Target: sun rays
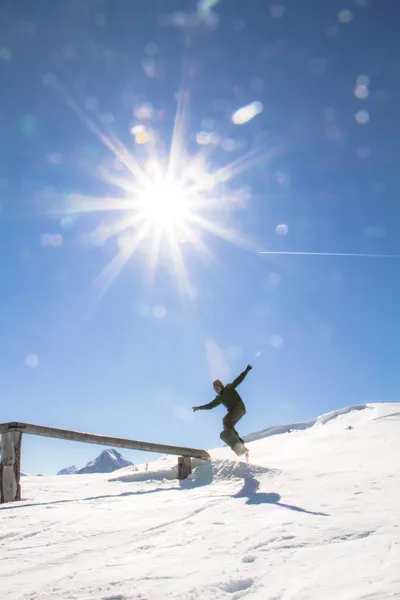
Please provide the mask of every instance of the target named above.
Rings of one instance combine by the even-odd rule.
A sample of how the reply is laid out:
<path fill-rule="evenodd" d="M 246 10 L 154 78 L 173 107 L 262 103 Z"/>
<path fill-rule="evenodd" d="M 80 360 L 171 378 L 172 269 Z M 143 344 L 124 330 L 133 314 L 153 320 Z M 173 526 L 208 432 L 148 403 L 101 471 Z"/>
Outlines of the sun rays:
<path fill-rule="evenodd" d="M 103 175 L 108 182 L 112 182 L 123 194 L 123 198 L 92 199 L 80 196 L 76 206 L 70 204 L 70 211 L 86 212 L 115 211 L 116 215 L 108 222 L 99 226 L 86 237 L 88 244 L 102 245 L 112 238 L 116 238 L 118 250 L 116 255 L 106 267 L 98 279 L 102 284 L 99 293 L 103 294 L 133 255 L 140 249 L 144 255 L 145 278 L 147 282 L 153 282 L 160 263 L 168 263 L 182 292 L 191 295 L 193 288 L 185 262 L 185 253 L 193 249 L 204 259 L 212 260 L 212 255 L 203 237 L 213 235 L 239 246 L 251 246 L 251 241 L 227 224 L 236 208 L 234 193 L 227 190 L 225 169 L 215 173 L 210 172 L 202 155 L 188 156 L 179 149 L 179 156 L 171 155 L 162 160 L 152 155 L 147 157 L 143 165 L 135 164 L 135 172 L 123 177 Z"/>
<path fill-rule="evenodd" d="M 167 151 L 157 131 L 146 122 L 137 124 L 131 128 L 134 144 L 131 150 L 111 131 L 105 131 L 105 126 L 93 113 L 89 116 L 70 98 L 67 102 L 81 120 L 114 155 L 113 165 L 99 167 L 99 178 L 116 189 L 116 196 L 92 197 L 76 193 L 69 196 L 66 209 L 67 215 L 103 213 L 101 221 L 95 228 L 84 236 L 85 244 L 90 247 L 102 246 L 114 239 L 116 248 L 114 255 L 92 284 L 97 300 L 104 294 L 129 261 L 136 258 L 143 263 L 145 281 L 152 283 L 161 264 L 173 274 L 182 293 L 192 295 L 194 288 L 185 261 L 186 255 L 191 251 L 196 251 L 203 260 L 213 259 L 208 241 L 211 235 L 234 245 L 255 251 L 260 250 L 250 237 L 240 233 L 234 214 L 243 207 L 243 191 L 231 185 L 233 178 L 242 174 L 258 160 L 271 158 L 276 152 L 276 148 L 269 152 L 252 151 L 237 160 L 212 169 L 210 157 L 214 148 L 209 146 L 194 154 L 188 152 L 185 141 L 184 117 L 186 112 L 182 95 L 179 101 L 170 147 Z"/>

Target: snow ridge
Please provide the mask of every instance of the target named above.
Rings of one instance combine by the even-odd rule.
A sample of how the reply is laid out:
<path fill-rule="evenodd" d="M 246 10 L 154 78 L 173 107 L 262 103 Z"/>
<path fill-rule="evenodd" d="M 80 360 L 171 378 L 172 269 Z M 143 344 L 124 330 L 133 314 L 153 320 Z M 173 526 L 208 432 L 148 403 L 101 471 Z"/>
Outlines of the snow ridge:
<path fill-rule="evenodd" d="M 338 417 L 349 413 L 353 411 L 358 411 L 367 409 L 371 409 L 372 407 L 366 404 L 360 404 L 341 409 L 332 411 L 321 416 L 317 418 L 316 422 L 320 423 L 325 424 L 334 419 Z"/>
<path fill-rule="evenodd" d="M 304 430 L 309 428 L 313 426 L 316 422 L 316 420 L 311 420 L 313 421 L 300 422 L 288 424 L 283 425 L 271 426 L 267 428 L 247 435 L 243 437 L 243 438 L 246 443 L 255 441 L 263 439 L 274 435 L 278 435 L 282 434 L 287 433 L 294 430 Z"/>
<path fill-rule="evenodd" d="M 272 426 L 267 428 L 247 435 L 243 438 L 246 443 L 261 440 L 268 437 L 281 434 L 288 433 L 292 431 L 300 431 L 308 429 L 318 424 L 326 424 L 336 418 L 354 411 L 358 411 L 370 408 L 373 406 L 366 404 L 359 404 L 341 409 L 335 410 L 320 416 L 313 420 L 282 425 Z"/>

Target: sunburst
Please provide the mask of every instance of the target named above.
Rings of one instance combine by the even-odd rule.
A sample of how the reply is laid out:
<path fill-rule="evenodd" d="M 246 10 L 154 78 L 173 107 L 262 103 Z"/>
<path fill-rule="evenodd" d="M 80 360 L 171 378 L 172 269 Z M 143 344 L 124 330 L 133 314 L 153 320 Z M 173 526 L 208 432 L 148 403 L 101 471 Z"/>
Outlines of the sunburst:
<path fill-rule="evenodd" d="M 210 152 L 198 152 L 193 155 L 187 151 L 184 143 L 183 110 L 179 106 L 169 152 L 161 153 L 162 143 L 156 131 L 142 125 L 131 129 L 140 152 L 129 151 L 115 134 L 106 132 L 90 118 L 72 101 L 67 100 L 69 104 L 88 127 L 114 155 L 118 168 L 101 168 L 99 172 L 102 179 L 118 189 L 119 197 L 92 197 L 75 194 L 69 197 L 67 212 L 74 213 L 116 212 L 117 216 L 106 224 L 101 224 L 86 237 L 87 242 L 94 245 L 102 245 L 112 238 L 117 239 L 117 250 L 115 255 L 98 276 L 93 284 L 98 298 L 103 295 L 127 263 L 140 248 L 145 256 L 145 273 L 147 280 L 152 281 L 161 262 L 171 267 L 181 291 L 190 296 L 194 290 L 185 262 L 185 253 L 190 245 L 204 258 L 210 261 L 213 257 L 205 238 L 211 234 L 232 244 L 254 251 L 260 250 L 258 246 L 249 236 L 240 233 L 232 218 L 235 212 L 243 206 L 243 190 L 230 187 L 232 179 L 245 171 L 260 158 L 271 158 L 276 152 L 276 148 L 262 154 L 259 150 L 250 152 L 238 159 L 213 170 L 211 166 Z"/>

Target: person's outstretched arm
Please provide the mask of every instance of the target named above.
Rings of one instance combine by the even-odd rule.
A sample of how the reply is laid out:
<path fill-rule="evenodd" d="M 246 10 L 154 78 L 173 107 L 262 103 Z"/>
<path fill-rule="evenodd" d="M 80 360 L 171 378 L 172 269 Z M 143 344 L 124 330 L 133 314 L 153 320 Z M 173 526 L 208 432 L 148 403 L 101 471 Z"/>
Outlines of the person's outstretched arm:
<path fill-rule="evenodd" d="M 232 385 L 235 388 L 243 381 L 248 373 L 252 368 L 253 367 L 249 364 L 246 368 L 238 377 L 233 380 Z"/>
<path fill-rule="evenodd" d="M 207 404 L 201 406 L 197 406 L 193 407 L 193 411 L 195 412 L 198 410 L 208 410 L 212 409 L 217 406 L 221 404 L 221 400 L 219 396 L 217 396 L 214 400 Z"/>

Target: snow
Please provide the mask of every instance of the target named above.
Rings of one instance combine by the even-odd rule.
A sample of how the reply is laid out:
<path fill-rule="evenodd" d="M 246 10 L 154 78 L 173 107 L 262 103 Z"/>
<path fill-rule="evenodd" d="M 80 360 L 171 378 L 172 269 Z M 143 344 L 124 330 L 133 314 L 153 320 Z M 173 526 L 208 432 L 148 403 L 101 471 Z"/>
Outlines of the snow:
<path fill-rule="evenodd" d="M 311 426 L 280 435 L 272 435 L 250 442 L 251 461 L 249 465 L 235 459 L 227 447 L 211 450 L 212 462 L 194 461 L 194 472 L 188 480 L 180 482 L 176 479 L 176 458 L 163 456 L 152 464 L 126 468 L 110 475 L 99 474 L 62 477 L 24 478 L 22 485 L 23 502 L 0 505 L 0 576 L 3 597 L 9 600 L 157 600 L 161 598 L 181 600 L 381 600 L 400 598 L 400 473 L 398 457 L 400 453 L 400 404 L 368 404 L 362 409 L 355 407 L 320 417 Z"/>
<path fill-rule="evenodd" d="M 331 420 L 336 418 L 341 415 L 354 411 L 367 409 L 369 405 L 363 404 L 359 405 L 355 405 L 330 412 L 310 421 L 293 423 L 284 425 L 272 426 L 257 432 L 255 432 L 244 437 L 244 441 L 247 442 L 256 441 L 273 435 L 277 435 L 294 431 L 305 430 L 319 423 L 325 424 Z"/>
<path fill-rule="evenodd" d="M 247 435 L 243 438 L 246 443 L 249 442 L 260 440 L 273 435 L 278 435 L 290 432 L 294 430 L 298 430 L 296 431 L 307 429 L 313 426 L 316 422 L 316 419 L 311 421 L 294 423 L 282 425 L 275 426 L 271 426 L 265 429 Z"/>
<path fill-rule="evenodd" d="M 336 410 L 321 416 L 317 419 L 317 423 L 325 424 L 332 420 L 337 418 L 343 415 L 345 415 L 353 411 L 365 410 L 370 408 L 372 408 L 365 404 L 356 405 L 338 410 Z"/>

